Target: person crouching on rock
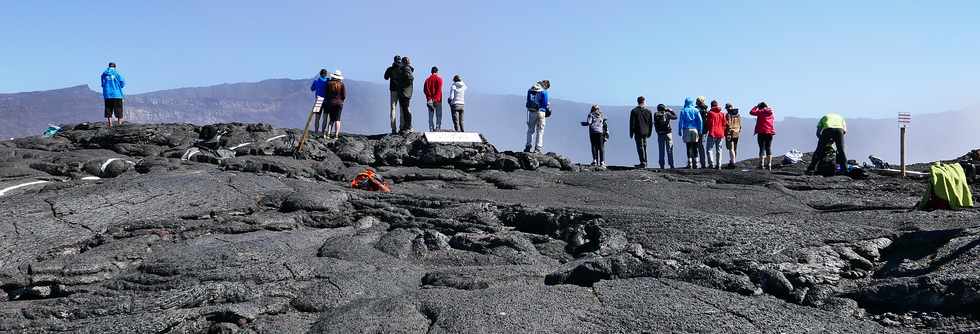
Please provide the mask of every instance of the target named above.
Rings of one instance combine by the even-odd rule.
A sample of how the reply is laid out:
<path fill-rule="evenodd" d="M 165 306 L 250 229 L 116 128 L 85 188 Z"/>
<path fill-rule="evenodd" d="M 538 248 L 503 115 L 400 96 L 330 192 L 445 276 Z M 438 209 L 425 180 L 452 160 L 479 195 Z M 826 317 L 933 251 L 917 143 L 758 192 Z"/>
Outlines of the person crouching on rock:
<path fill-rule="evenodd" d="M 829 113 L 822 117 L 818 123 L 816 134 L 818 138 L 818 143 L 806 172 L 811 175 L 820 161 L 824 159 L 827 152 L 827 146 L 832 142 L 836 148 L 836 161 L 839 166 L 839 171 L 847 172 L 847 160 L 844 148 L 844 138 L 846 134 L 846 121 L 841 115 L 834 113 Z"/>
<path fill-rule="evenodd" d="M 772 144 L 775 133 L 774 124 L 774 111 L 768 106 L 766 102 L 761 102 L 750 111 L 750 115 L 756 116 L 757 118 L 755 129 L 755 133 L 758 140 L 760 161 L 759 166 L 760 169 L 766 169 L 771 171 L 772 167 Z"/>
<path fill-rule="evenodd" d="M 314 123 L 314 136 L 320 133 L 321 129 L 321 115 L 326 113 L 327 106 L 325 102 L 326 90 L 327 84 L 330 78 L 326 69 L 320 69 L 318 77 L 314 79 L 309 90 L 314 91 L 316 99 L 324 99 L 324 103 L 321 104 L 319 109 L 313 111 L 315 116 Z M 325 120 L 323 128 L 326 132 L 326 124 L 329 122 Z"/>
<path fill-rule="evenodd" d="M 548 89 L 550 88 L 550 80 L 542 80 L 531 87 L 528 91 L 526 101 L 526 107 L 528 112 L 526 145 L 524 152 L 541 153 L 543 149 L 544 137 L 543 139 L 546 120 L 551 114 Z"/>
<path fill-rule="evenodd" d="M 582 126 L 587 126 L 589 130 L 589 135 L 593 159 L 592 166 L 599 166 L 604 167 L 606 166 L 604 150 L 604 145 L 608 138 L 608 131 L 607 120 L 603 113 L 598 105 L 593 105 L 586 121 L 581 123 Z"/>
<path fill-rule="evenodd" d="M 330 123 L 329 128 L 327 128 L 325 137 L 329 138 L 334 131 L 333 138 L 339 138 L 341 127 L 341 116 L 344 103 L 346 99 L 346 90 L 343 81 L 343 76 L 341 70 L 337 70 L 330 75 L 330 81 L 327 83 L 324 103 L 327 107 L 328 118 L 327 119 Z"/>
<path fill-rule="evenodd" d="M 686 145 L 687 151 L 688 169 L 693 169 L 697 167 L 699 151 L 698 147 L 700 138 L 700 132 L 703 127 L 703 122 L 699 112 L 694 106 L 694 99 L 688 97 L 678 118 L 678 125 L 679 133 Z"/>
<path fill-rule="evenodd" d="M 108 127 L 112 127 L 112 117 L 116 117 L 116 124 L 120 126 L 123 122 L 123 100 L 124 96 L 122 90 L 125 86 L 125 82 L 122 76 L 117 72 L 115 62 L 110 62 L 107 69 L 101 74 L 101 84 L 104 100 L 104 116 L 106 119 Z"/>
<path fill-rule="evenodd" d="M 464 109 L 464 98 L 467 87 L 459 75 L 454 75 L 453 79 L 453 83 L 449 94 L 448 103 L 450 107 L 452 120 L 453 121 L 454 131 L 459 132 L 465 132 L 463 119 Z"/>
<path fill-rule="evenodd" d="M 633 108 L 630 113 L 630 137 L 634 139 L 638 156 L 639 162 L 635 167 L 643 169 L 647 167 L 647 139 L 651 136 L 653 125 L 652 114 L 645 104 L 645 97 L 641 96 L 637 98 L 637 107 Z"/>
<path fill-rule="evenodd" d="M 734 163 L 737 157 L 738 145 L 741 129 L 741 120 L 738 108 L 734 108 L 731 103 L 726 103 L 725 109 L 727 112 L 725 117 L 726 121 L 725 139 L 726 147 L 729 152 L 730 162 L 728 166 L 732 168 L 736 167 Z"/>

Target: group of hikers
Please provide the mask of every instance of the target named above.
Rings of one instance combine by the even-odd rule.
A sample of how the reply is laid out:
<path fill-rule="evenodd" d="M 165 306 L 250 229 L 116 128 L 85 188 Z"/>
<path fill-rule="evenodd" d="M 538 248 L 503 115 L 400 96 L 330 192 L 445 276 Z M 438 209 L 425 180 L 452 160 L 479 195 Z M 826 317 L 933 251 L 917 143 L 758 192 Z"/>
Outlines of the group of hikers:
<path fill-rule="evenodd" d="M 674 167 L 672 120 L 677 122 L 677 133 L 686 145 L 687 168 L 722 169 L 722 142 L 728 151 L 728 166 L 733 168 L 737 157 L 742 126 L 739 110 L 730 103 L 725 104 L 724 112 L 715 99 L 708 103 L 704 96 L 686 99 L 679 114 L 664 104 L 658 104 L 655 113 L 647 108 L 645 97 L 640 96 L 629 116 L 629 135 L 635 142 L 639 161 L 638 168 L 647 168 L 647 141 L 656 132 L 660 168 Z M 339 69 L 331 73 L 322 68 L 310 87 L 317 100 L 314 110 L 314 133 L 324 132 L 324 138 L 339 137 L 341 129 L 341 116 L 346 97 L 343 73 Z M 392 133 L 413 133 L 411 112 L 409 108 L 414 88 L 414 69 L 409 58 L 396 55 L 392 64 L 385 71 L 384 78 L 389 81 L 390 99 L 390 124 Z M 527 91 L 525 106 L 528 113 L 525 152 L 541 153 L 543 149 L 545 125 L 552 112 L 549 96 L 550 80 L 540 80 Z M 818 162 L 823 159 L 832 144 L 836 147 L 836 163 L 841 171 L 847 171 L 847 160 L 844 148 L 844 139 L 847 131 L 845 119 L 834 112 L 822 117 L 817 127 L 818 144 L 807 170 L 813 172 Z M 775 133 L 773 109 L 764 101 L 752 108 L 749 114 L 757 118 L 754 130 L 759 149 L 758 168 L 772 170 L 772 144 Z M 123 123 L 123 88 L 126 82 L 116 69 L 116 63 L 110 63 L 101 77 L 107 124 L 111 127 L 114 116 L 117 124 Z M 588 127 L 594 166 L 606 166 L 605 145 L 609 138 L 607 119 L 598 105 L 593 105 L 582 125 Z M 429 131 L 442 131 L 443 80 L 437 67 L 433 66 L 423 88 L 429 113 Z M 447 99 L 451 114 L 454 131 L 463 132 L 464 98 L 467 87 L 459 75 L 454 75 Z M 396 107 L 400 112 L 400 118 L 396 113 Z"/>
<path fill-rule="evenodd" d="M 654 113 L 647 107 L 645 97 L 637 97 L 637 106 L 629 112 L 629 135 L 635 142 L 639 163 L 635 167 L 646 168 L 648 164 L 647 141 L 656 132 L 659 155 L 659 166 L 662 170 L 667 167 L 675 168 L 673 152 L 673 133 L 671 121 L 677 120 L 678 136 L 685 142 L 688 169 L 704 168 L 722 169 L 722 142 L 728 151 L 728 168 L 735 168 L 742 127 L 742 122 L 739 110 L 730 103 L 725 103 L 724 112 L 715 99 L 709 105 L 703 96 L 685 99 L 683 108 L 679 114 L 664 104 L 658 104 Z M 817 126 L 818 145 L 806 172 L 813 173 L 818 164 L 828 153 L 828 147 L 833 144 L 836 149 L 836 163 L 840 171 L 847 171 L 847 159 L 844 150 L 844 138 L 846 134 L 846 123 L 843 117 L 834 112 L 822 117 Z M 752 108 L 749 114 L 756 117 L 754 133 L 757 138 L 759 153 L 758 169 L 772 170 L 772 145 L 775 132 L 773 109 L 764 101 Z M 594 165 L 605 166 L 604 145 L 609 137 L 606 119 L 599 106 L 593 105 L 583 126 L 588 126 Z M 529 143 L 530 147 L 531 124 L 529 120 Z"/>
<path fill-rule="evenodd" d="M 414 88 L 414 68 L 411 64 L 409 57 L 403 57 L 396 55 L 391 66 L 387 68 L 384 74 L 384 79 L 389 81 L 390 99 L 390 119 L 391 133 L 409 133 L 414 131 L 412 124 L 412 115 L 409 108 Z M 429 77 L 425 80 L 423 90 L 429 115 L 429 131 L 442 131 L 442 115 L 443 80 L 439 74 L 439 67 L 433 66 Z M 451 114 L 454 131 L 460 132 L 464 131 L 464 123 L 463 119 L 465 102 L 464 98 L 467 87 L 460 75 L 454 75 L 447 101 Z M 396 107 L 400 112 L 400 118 L 396 112 Z"/>

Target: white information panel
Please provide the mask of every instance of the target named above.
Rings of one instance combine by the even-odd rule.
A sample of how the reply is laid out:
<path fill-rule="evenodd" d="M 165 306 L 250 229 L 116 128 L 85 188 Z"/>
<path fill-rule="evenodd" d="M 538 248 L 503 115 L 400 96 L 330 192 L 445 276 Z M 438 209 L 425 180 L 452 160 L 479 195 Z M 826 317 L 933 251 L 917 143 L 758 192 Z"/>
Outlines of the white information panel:
<path fill-rule="evenodd" d="M 482 143 L 483 139 L 479 133 L 469 132 L 425 132 L 424 136 L 428 143 Z"/>

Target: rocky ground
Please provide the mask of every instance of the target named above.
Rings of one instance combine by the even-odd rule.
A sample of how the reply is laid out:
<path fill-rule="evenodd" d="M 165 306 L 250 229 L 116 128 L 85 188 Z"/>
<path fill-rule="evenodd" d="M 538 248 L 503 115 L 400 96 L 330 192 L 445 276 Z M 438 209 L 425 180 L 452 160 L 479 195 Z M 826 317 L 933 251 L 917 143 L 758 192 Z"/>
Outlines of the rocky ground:
<path fill-rule="evenodd" d="M 112 129 L 82 123 L 51 139 L 33 137 L 0 142 L 0 214 L 0 332 L 155 333 L 748 333 L 876 333 L 901 332 L 972 333 L 980 330 L 980 210 L 910 212 L 924 188 L 924 182 L 872 175 L 866 178 L 804 176 L 791 166 L 770 173 L 746 169 L 714 171 L 595 170 L 574 165 L 560 156 L 501 152 L 491 145 L 430 145 L 418 136 L 346 136 L 334 141 L 313 140 L 302 155 L 294 154 L 295 133 L 258 124 L 180 125 L 128 125 Z M 394 184 L 392 194 L 348 189 L 351 176 L 371 165 Z"/>

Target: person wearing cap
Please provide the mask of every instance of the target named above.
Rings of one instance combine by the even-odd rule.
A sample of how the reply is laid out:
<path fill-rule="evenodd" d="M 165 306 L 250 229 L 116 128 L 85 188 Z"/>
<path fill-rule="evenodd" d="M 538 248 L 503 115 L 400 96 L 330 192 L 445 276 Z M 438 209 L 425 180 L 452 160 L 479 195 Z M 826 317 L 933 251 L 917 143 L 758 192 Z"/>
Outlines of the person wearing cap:
<path fill-rule="evenodd" d="M 414 83 L 414 70 L 408 57 L 402 57 L 402 64 L 399 66 L 396 77 L 398 78 L 398 102 L 401 113 L 399 132 L 403 134 L 410 133 L 414 131 L 412 124 L 412 115 L 409 108 L 411 99 L 413 95 Z"/>
<path fill-rule="evenodd" d="M 321 69 L 317 78 L 314 79 L 311 85 L 310 90 L 314 92 L 317 99 L 325 99 L 327 84 L 330 79 L 327 69 Z M 313 111 L 315 116 L 314 125 L 314 135 L 320 133 L 321 129 L 321 115 L 325 114 L 327 107 L 326 103 L 321 103 L 320 108 Z M 324 121 L 323 131 L 326 131 L 328 121 Z"/>
<path fill-rule="evenodd" d="M 839 166 L 839 171 L 847 172 L 847 160 L 845 152 L 844 140 L 847 130 L 845 119 L 840 115 L 836 113 L 828 113 L 822 117 L 818 123 L 816 134 L 819 139 L 816 150 L 813 154 L 811 161 L 806 171 L 809 175 L 813 173 L 818 163 L 823 159 L 827 153 L 826 149 L 829 144 L 834 143 L 836 150 L 836 161 Z"/>
<path fill-rule="evenodd" d="M 725 138 L 726 147 L 728 150 L 730 159 L 729 168 L 734 168 L 735 164 L 734 163 L 737 157 L 738 143 L 742 126 L 738 108 L 734 108 L 731 103 L 726 103 L 725 107 L 726 113 L 725 117 L 726 121 Z"/>
<path fill-rule="evenodd" d="M 534 84 L 528 91 L 526 99 L 526 108 L 528 112 L 526 145 L 524 151 L 525 152 L 541 153 L 543 151 L 544 133 L 547 118 L 550 114 L 549 94 L 550 80 L 543 80 Z"/>
<path fill-rule="evenodd" d="M 448 102 L 451 110 L 452 122 L 453 120 L 454 131 L 459 132 L 464 132 L 464 123 L 463 118 L 465 102 L 464 99 L 467 87 L 460 75 L 454 75 L 452 85 L 449 92 Z"/>
<path fill-rule="evenodd" d="M 429 131 L 436 131 L 441 130 L 442 118 L 442 93 L 443 79 L 439 76 L 437 67 L 433 66 L 431 69 L 431 75 L 425 80 L 423 92 L 424 92 L 426 99 L 426 104 L 429 114 Z"/>
<path fill-rule="evenodd" d="M 657 111 L 654 115 L 654 124 L 655 130 L 658 136 L 659 164 L 661 169 L 665 169 L 665 154 L 671 170 L 675 168 L 673 150 L 672 127 L 669 121 L 678 119 L 677 115 L 674 111 L 663 104 L 657 104 Z"/>
<path fill-rule="evenodd" d="M 397 116 L 396 111 L 398 106 L 399 98 L 398 89 L 400 85 L 398 81 L 398 70 L 402 63 L 401 57 L 397 55 L 394 56 L 393 64 L 387 68 L 384 74 L 384 79 L 389 81 L 390 99 L 390 119 L 391 133 L 393 134 L 397 132 Z"/>
<path fill-rule="evenodd" d="M 115 117 L 117 126 L 123 124 L 123 100 L 124 96 L 123 91 L 125 84 L 123 77 L 117 72 L 115 62 L 110 62 L 107 69 L 101 74 L 101 84 L 104 101 L 104 116 L 109 127 L 113 126 L 112 118 Z"/>
<path fill-rule="evenodd" d="M 327 128 L 325 137 L 329 139 L 333 131 L 333 138 L 339 138 L 340 133 L 341 121 L 340 121 L 344 103 L 346 99 L 346 90 L 343 81 L 343 76 L 341 70 L 337 70 L 330 75 L 330 80 L 326 86 L 324 106 L 325 104 L 328 116 L 327 121 L 331 123 Z"/>

